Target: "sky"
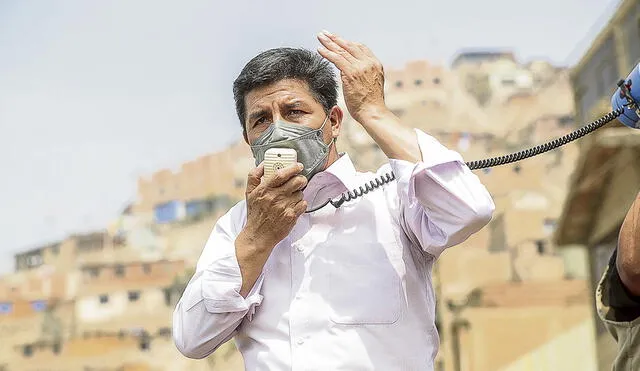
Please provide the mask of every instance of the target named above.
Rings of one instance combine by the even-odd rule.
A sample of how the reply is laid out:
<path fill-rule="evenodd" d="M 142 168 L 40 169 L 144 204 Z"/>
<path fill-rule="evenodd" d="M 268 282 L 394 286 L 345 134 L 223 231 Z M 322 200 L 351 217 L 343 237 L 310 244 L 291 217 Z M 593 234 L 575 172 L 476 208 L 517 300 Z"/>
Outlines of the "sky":
<path fill-rule="evenodd" d="M 136 197 L 136 178 L 166 167 L 177 168 L 182 162 L 222 149 L 240 138 L 240 126 L 234 112 L 232 82 L 249 59 L 264 49 L 281 46 L 317 48 L 316 33 L 324 29 L 369 46 L 386 67 L 399 68 L 410 60 L 426 59 L 447 65 L 461 49 L 512 49 L 522 61 L 539 58 L 567 67 L 577 62 L 614 10 L 618 0 L 552 0 L 518 1 L 511 0 L 337 1 L 196 1 L 175 2 L 146 0 L 90 2 L 81 0 L 36 2 L 0 0 L 0 219 L 0 274 L 12 268 L 12 253 L 58 239 L 72 233 L 102 228 Z"/>

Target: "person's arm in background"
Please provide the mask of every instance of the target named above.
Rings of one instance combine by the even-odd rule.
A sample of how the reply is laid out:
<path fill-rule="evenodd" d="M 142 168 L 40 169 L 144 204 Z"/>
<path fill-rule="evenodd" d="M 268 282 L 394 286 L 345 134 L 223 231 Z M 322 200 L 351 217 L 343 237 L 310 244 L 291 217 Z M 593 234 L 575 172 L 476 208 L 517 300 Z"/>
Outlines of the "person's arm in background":
<path fill-rule="evenodd" d="M 620 370 L 640 370 L 640 276 L 640 192 L 626 216 L 619 234 L 618 245 L 614 250 L 596 289 L 596 302 L 597 312 L 604 325 L 617 343 L 617 353 L 613 362 L 613 369 Z"/>
<path fill-rule="evenodd" d="M 640 298 L 640 193 L 638 193 L 636 199 L 627 214 L 624 221 L 620 232 L 617 250 L 616 265 L 620 278 L 629 293 Z"/>

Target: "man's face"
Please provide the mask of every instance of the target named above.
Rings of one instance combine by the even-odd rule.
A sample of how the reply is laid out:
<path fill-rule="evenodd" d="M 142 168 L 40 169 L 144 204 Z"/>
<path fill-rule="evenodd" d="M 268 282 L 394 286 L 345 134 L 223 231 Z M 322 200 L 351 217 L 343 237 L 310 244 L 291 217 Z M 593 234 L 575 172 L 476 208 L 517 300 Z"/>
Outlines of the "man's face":
<path fill-rule="evenodd" d="M 250 91 L 245 97 L 246 118 L 245 123 L 246 130 L 245 139 L 250 145 L 274 122 L 280 120 L 293 124 L 299 124 L 315 129 L 319 128 L 325 120 L 326 115 L 321 104 L 315 100 L 307 84 L 303 81 L 292 79 L 287 79 Z M 329 119 L 323 130 L 323 137 L 326 144 L 334 137 L 337 137 L 342 117 L 341 111 L 337 106 L 330 113 Z"/>

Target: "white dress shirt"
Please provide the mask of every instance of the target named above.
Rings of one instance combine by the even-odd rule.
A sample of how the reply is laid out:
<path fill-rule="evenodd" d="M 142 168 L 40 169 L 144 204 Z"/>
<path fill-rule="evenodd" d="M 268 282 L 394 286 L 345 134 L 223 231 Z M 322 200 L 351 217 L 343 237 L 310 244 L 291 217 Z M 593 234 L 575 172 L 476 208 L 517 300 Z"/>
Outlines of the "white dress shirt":
<path fill-rule="evenodd" d="M 394 159 L 378 171 L 378 175 L 393 171 L 398 179 L 336 209 L 331 204 L 316 212 L 302 215 L 289 235 L 274 248 L 251 292 L 244 299 L 239 293 L 242 282 L 233 242 L 246 223 L 246 205 L 244 201 L 237 204 L 217 222 L 197 264 L 197 268 L 174 312 L 173 335 L 177 348 L 188 358 L 204 358 L 234 336 L 247 370 L 381 370 L 388 371 L 432 370 L 439 343 L 435 322 L 435 297 L 431 279 L 432 265 L 444 249 L 462 242 L 489 222 L 495 207 L 490 194 L 464 163 L 459 154 L 444 147 L 434 138 L 416 129 L 423 160 L 416 164 Z M 324 171 L 314 176 L 304 191 L 304 196 L 311 207 L 374 179 L 377 174 L 357 172 L 347 154 L 343 155 Z"/>

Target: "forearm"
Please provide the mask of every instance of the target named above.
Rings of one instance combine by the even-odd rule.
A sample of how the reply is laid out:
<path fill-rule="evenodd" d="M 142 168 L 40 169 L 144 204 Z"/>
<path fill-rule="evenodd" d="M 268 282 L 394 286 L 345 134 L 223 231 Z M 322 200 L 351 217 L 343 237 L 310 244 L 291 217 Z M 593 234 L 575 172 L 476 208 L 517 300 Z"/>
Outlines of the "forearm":
<path fill-rule="evenodd" d="M 240 269 L 242 280 L 240 292 L 241 297 L 246 297 L 252 289 L 262 273 L 263 268 L 269 256 L 272 249 L 261 245 L 257 236 L 244 230 L 239 235 L 235 242 L 236 255 Z"/>
<path fill-rule="evenodd" d="M 377 109 L 364 114 L 360 123 L 389 159 L 403 160 L 413 163 L 421 162 L 421 154 L 416 136 L 415 131 L 402 125 L 399 118 L 389 110 L 385 109 Z"/>
<path fill-rule="evenodd" d="M 635 295 L 640 295 L 640 192 L 637 197 L 626 216 L 621 229 L 619 237 L 616 264 L 621 280 L 630 292 Z"/>

